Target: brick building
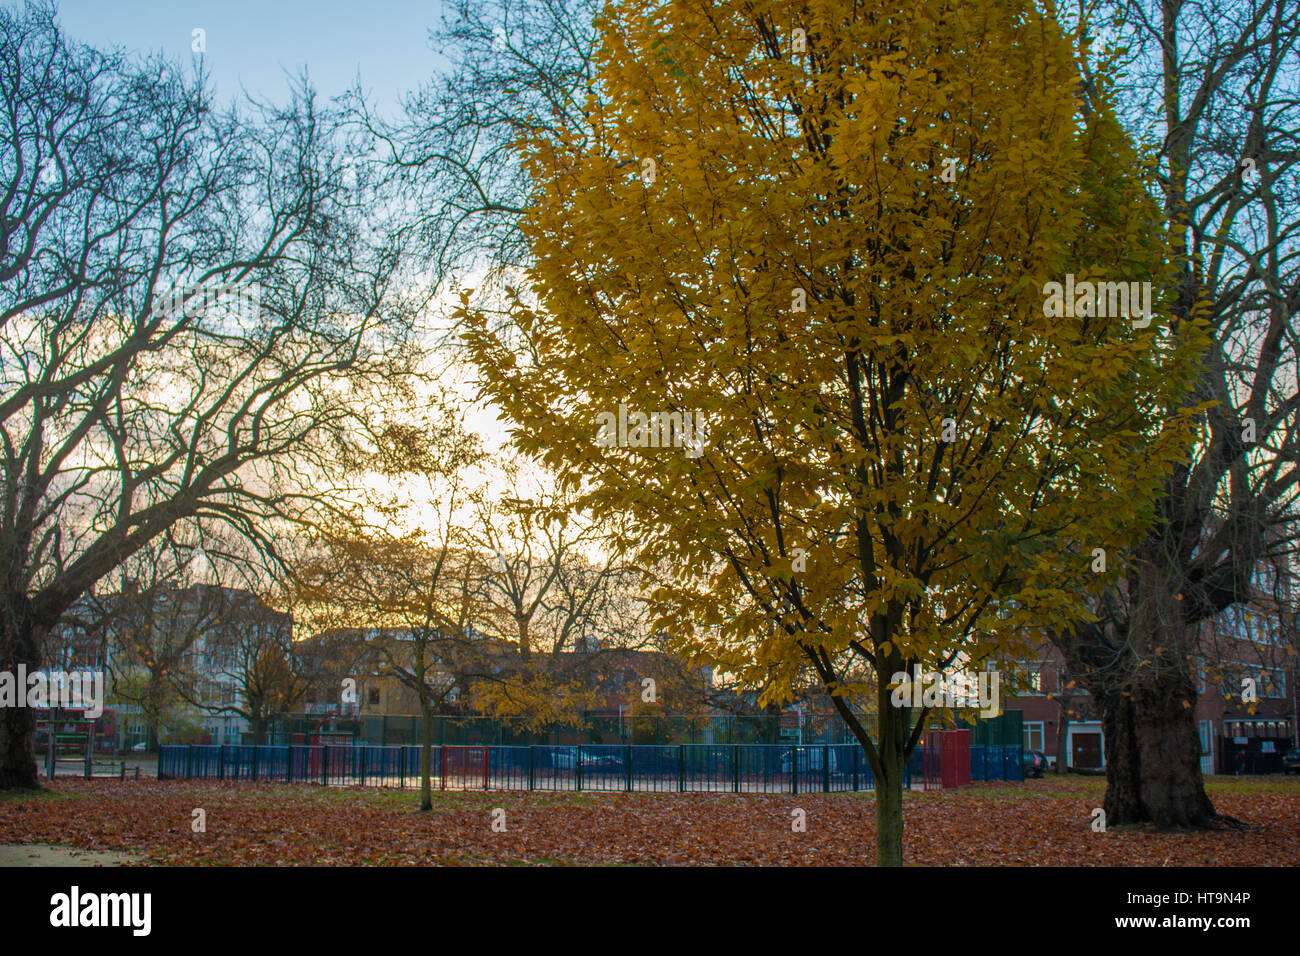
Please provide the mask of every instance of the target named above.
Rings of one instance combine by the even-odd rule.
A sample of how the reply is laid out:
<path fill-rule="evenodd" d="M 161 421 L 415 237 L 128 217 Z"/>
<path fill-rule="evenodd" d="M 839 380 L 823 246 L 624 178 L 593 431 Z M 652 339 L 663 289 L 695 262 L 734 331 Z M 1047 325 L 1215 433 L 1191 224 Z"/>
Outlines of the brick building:
<path fill-rule="evenodd" d="M 1290 746 L 1300 746 L 1298 725 L 1297 634 L 1294 608 L 1285 581 L 1276 580 L 1271 566 L 1265 566 L 1253 583 L 1252 601 L 1229 608 L 1216 618 L 1199 626 L 1198 698 L 1194 710 L 1201 742 L 1202 773 L 1268 772 L 1280 768 L 1280 753 Z M 1017 673 L 1017 694 L 1004 697 L 1005 707 L 1023 711 L 1025 749 L 1041 751 L 1054 761 L 1063 757 L 1068 768 L 1101 771 L 1105 765 L 1104 739 L 1099 714 L 1089 694 L 1080 687 L 1069 687 L 1062 656 L 1047 642 L 1034 658 L 1003 664 Z M 1257 700 L 1248 704 L 1252 689 Z"/>

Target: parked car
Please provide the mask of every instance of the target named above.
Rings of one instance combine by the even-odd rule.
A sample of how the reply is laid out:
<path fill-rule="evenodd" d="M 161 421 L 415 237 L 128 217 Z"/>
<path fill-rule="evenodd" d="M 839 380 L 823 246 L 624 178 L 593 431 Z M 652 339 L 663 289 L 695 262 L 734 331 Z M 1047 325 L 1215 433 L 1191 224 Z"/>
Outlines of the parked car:
<path fill-rule="evenodd" d="M 1025 778 L 1042 778 L 1049 765 L 1047 757 L 1041 752 L 1025 750 L 1023 760 Z"/>
<path fill-rule="evenodd" d="M 581 766 L 584 773 L 622 771 L 622 759 L 616 755 L 583 750 L 581 757 Z M 551 753 L 551 766 L 556 769 L 567 770 L 576 769 L 578 762 L 578 747 L 556 747 Z"/>
<path fill-rule="evenodd" d="M 1296 773 L 1300 773 L 1300 748 L 1292 748 L 1282 755 L 1281 760 L 1284 774 Z"/>
<path fill-rule="evenodd" d="M 613 754 L 591 753 L 584 751 L 582 755 L 582 766 L 584 773 L 597 772 L 607 773 L 612 772 L 622 772 L 623 764 L 621 757 Z"/>
<path fill-rule="evenodd" d="M 550 754 L 551 766 L 556 769 L 574 769 L 577 764 L 577 747 L 561 747 L 552 749 Z"/>

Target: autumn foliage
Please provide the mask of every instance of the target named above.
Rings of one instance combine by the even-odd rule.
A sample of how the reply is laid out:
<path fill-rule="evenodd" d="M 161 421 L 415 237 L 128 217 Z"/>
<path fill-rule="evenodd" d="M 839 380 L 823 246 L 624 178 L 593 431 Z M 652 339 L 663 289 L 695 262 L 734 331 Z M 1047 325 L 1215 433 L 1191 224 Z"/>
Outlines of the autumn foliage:
<path fill-rule="evenodd" d="M 588 102 L 591 136 L 542 138 L 523 145 L 536 196 L 527 227 L 537 261 L 512 303 L 509 336 L 466 305 L 472 345 L 493 398 L 507 410 L 520 448 L 541 455 L 599 516 L 622 516 L 628 544 L 656 574 L 658 619 L 686 652 L 781 692 L 811 665 L 864 745 L 881 788 L 878 857 L 901 861 L 900 769 L 925 715 L 888 706 L 888 684 L 896 672 L 985 659 L 1023 639 L 1026 630 L 1078 618 L 1094 547 L 1120 548 L 1142 522 L 1160 476 L 1185 448 L 1187 430 L 1154 410 L 1171 408 L 1191 365 L 1187 339 L 1169 345 L 1157 211 L 1140 188 L 1140 163 L 1107 110 L 1081 111 L 1071 45 L 1053 19 L 1021 0 L 957 4 L 682 2 L 612 4 L 603 19 L 598 79 Z M 1048 315 L 1043 287 L 1070 274 L 1079 280 L 1152 281 L 1154 321 L 1113 314 Z M 705 446 L 688 448 L 671 416 L 704 418 Z M 612 448 L 605 425 L 615 412 L 634 423 Z M 875 740 L 853 716 L 858 708 L 878 710 Z M 876 681 L 846 679 L 850 660 L 869 663 Z"/>

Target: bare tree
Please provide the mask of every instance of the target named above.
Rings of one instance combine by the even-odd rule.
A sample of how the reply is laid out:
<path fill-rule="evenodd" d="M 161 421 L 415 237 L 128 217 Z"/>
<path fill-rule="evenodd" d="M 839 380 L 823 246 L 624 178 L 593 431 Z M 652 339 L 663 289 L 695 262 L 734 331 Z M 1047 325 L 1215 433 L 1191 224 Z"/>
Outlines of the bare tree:
<path fill-rule="evenodd" d="M 307 692 L 311 674 L 308 661 L 299 658 L 293 649 L 293 616 L 270 606 L 252 591 L 215 585 L 197 585 L 191 590 L 214 610 L 190 666 L 178 672 L 174 681 L 181 698 L 207 714 L 239 716 L 250 724 L 255 744 L 266 744 L 269 721 L 273 714 L 289 711 Z"/>
<path fill-rule="evenodd" d="M 1127 562 L 1120 582 L 1098 604 L 1096 622 L 1055 637 L 1070 667 L 1100 706 L 1106 743 L 1108 823 L 1153 821 L 1161 826 L 1213 826 L 1220 820 L 1203 789 L 1194 712 L 1201 625 L 1252 595 L 1252 580 L 1263 564 L 1294 553 L 1297 480 L 1297 339 L 1293 319 L 1300 301 L 1300 131 L 1300 5 L 1294 0 L 1245 0 L 1210 6 L 1167 0 L 1154 4 L 1115 0 L 1075 11 L 1086 35 L 1103 40 L 1083 62 L 1082 88 L 1093 95 L 1108 88 L 1108 75 L 1128 76 L 1118 89 L 1127 123 L 1151 145 L 1158 161 L 1155 182 L 1179 273 L 1171 325 L 1174 337 L 1203 319 L 1212 335 L 1198 383 L 1187 404 L 1207 403 L 1193 455 L 1167 480 L 1154 528 Z"/>
<path fill-rule="evenodd" d="M 51 6 L 0 9 L 0 87 L 4 148 L 0 153 L 0 641 L 0 666 L 39 665 L 44 636 L 70 606 L 124 559 L 170 528 L 225 526 L 254 546 L 272 550 L 276 524 L 331 505 L 318 479 L 326 448 L 346 444 L 369 387 L 393 381 L 402 357 L 400 331 L 418 304 L 393 291 L 404 258 L 394 241 L 364 242 L 357 191 L 345 187 L 337 118 L 320 109 L 305 84 L 286 108 L 252 103 L 244 113 L 216 110 L 202 82 L 161 59 L 138 61 L 71 43 L 60 32 Z M 13 707 L 0 716 L 0 788 L 36 786 L 31 710 Z"/>
<path fill-rule="evenodd" d="M 409 208 L 419 211 L 405 226 L 419 240 L 439 284 L 461 270 L 479 268 L 496 274 L 527 262 L 527 247 L 518 226 L 531 188 L 514 148 L 522 137 L 542 132 L 583 134 L 583 98 L 592 92 L 592 58 L 595 46 L 595 0 L 456 0 L 430 37 L 431 44 L 451 57 L 452 68 L 407 97 L 402 115 L 393 122 L 372 115 L 360 95 L 351 104 L 360 122 L 382 146 L 378 160 Z"/>
<path fill-rule="evenodd" d="M 378 476 L 415 478 L 427 495 L 427 507 L 414 509 L 415 502 L 372 501 L 370 511 L 390 519 L 390 527 L 375 528 L 358 518 L 325 530 L 317 543 L 318 554 L 295 571 L 298 591 L 319 626 L 330 626 L 358 636 L 383 675 L 395 677 L 417 697 L 423 721 L 421 748 L 421 810 L 431 810 L 431 759 L 433 716 L 455 688 L 457 675 L 482 670 L 485 648 L 477 630 L 485 568 L 466 537 L 461 520 L 472 473 L 483 457 L 476 437 L 464 429 L 461 419 L 443 402 L 437 402 L 438 422 L 387 421 L 366 463 Z M 401 518 L 413 518 L 417 526 L 403 530 Z"/>

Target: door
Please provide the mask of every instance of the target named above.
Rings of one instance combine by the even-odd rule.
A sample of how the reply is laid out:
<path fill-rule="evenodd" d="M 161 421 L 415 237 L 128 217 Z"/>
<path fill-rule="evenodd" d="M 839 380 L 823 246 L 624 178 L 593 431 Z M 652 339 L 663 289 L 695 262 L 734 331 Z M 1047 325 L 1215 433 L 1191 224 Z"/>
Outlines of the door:
<path fill-rule="evenodd" d="M 1071 736 L 1072 755 L 1071 766 L 1080 769 L 1100 769 L 1102 765 L 1102 757 L 1101 734 L 1088 732 L 1073 732 Z"/>

